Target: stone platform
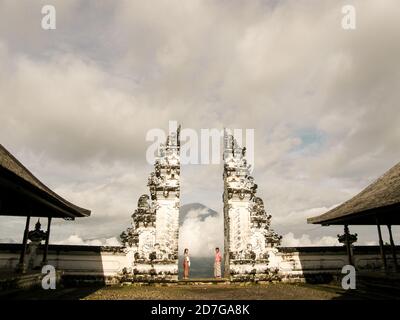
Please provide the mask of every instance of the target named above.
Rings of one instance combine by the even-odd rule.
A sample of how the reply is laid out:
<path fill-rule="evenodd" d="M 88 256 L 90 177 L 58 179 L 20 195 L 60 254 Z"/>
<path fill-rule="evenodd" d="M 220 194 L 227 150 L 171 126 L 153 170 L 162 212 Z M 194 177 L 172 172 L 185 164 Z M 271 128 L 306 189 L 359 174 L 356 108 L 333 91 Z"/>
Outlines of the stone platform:
<path fill-rule="evenodd" d="M 218 279 L 214 278 L 191 278 L 187 279 L 184 279 L 178 280 L 177 284 L 182 285 L 193 285 L 212 284 L 229 284 L 230 282 L 231 281 L 227 278 L 222 278 Z"/>

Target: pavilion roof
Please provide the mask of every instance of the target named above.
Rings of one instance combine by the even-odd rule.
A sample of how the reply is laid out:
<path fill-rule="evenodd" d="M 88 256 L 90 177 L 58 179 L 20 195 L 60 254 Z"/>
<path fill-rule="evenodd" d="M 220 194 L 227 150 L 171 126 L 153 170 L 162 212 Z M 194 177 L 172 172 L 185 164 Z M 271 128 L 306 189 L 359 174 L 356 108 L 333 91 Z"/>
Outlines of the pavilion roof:
<path fill-rule="evenodd" d="M 37 178 L 2 145 L 0 143 L 0 181 L 1 193 L 0 198 L 1 202 L 0 211 L 0 215 L 6 215 L 25 216 L 30 215 L 35 216 L 58 217 L 74 219 L 76 217 L 86 217 L 90 215 L 91 211 L 75 205 L 64 199 L 49 188 Z"/>
<path fill-rule="evenodd" d="M 325 213 L 321 215 L 307 219 L 307 223 L 327 225 L 336 224 L 340 225 L 347 224 L 356 224 L 363 225 L 376 224 L 378 219 L 380 224 L 400 224 L 400 163 L 398 163 L 379 178 L 368 186 L 358 194 L 349 200 Z"/>

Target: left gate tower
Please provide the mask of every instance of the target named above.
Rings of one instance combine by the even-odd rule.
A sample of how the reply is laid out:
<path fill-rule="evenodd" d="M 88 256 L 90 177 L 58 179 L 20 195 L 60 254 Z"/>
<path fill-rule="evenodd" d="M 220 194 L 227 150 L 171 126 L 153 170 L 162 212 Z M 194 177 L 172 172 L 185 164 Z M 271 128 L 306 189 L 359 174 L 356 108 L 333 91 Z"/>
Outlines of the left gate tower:
<path fill-rule="evenodd" d="M 148 179 L 149 195 L 145 194 L 139 197 L 137 208 L 132 215 L 132 226 L 121 234 L 121 239 L 125 247 L 129 266 L 123 272 L 134 281 L 174 281 L 178 280 L 178 247 L 179 225 L 180 193 L 180 125 L 175 132 L 169 133 L 165 143 L 159 146 L 154 165 L 154 170 L 150 175 Z"/>

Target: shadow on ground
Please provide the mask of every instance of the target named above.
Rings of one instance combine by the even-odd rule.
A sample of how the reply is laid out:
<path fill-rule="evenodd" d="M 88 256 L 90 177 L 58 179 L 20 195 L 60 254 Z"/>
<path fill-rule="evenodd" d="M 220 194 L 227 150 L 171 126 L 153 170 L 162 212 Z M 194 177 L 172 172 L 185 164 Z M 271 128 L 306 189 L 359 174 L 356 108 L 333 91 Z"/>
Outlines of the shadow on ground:
<path fill-rule="evenodd" d="M 60 287 L 53 290 L 46 290 L 37 287 L 25 290 L 21 290 L 8 293 L 1 296 L 0 297 L 1 300 L 79 300 L 84 298 L 90 296 L 99 290 L 104 287 L 100 285 L 90 285 L 92 286 L 78 287 Z"/>
<path fill-rule="evenodd" d="M 134 285 L 114 286 L 61 287 L 55 290 L 44 290 L 40 288 L 24 291 L 16 292 L 6 296 L 2 296 L 1 299 L 44 300 L 77 300 L 81 299 L 94 300 L 185 300 L 294 300 L 350 300 L 381 299 L 396 299 L 396 297 L 386 295 L 382 292 L 370 292 L 362 290 L 354 290 L 346 291 L 334 285 L 293 284 L 277 283 L 266 284 L 268 285 L 246 284 L 217 284 L 195 285 L 174 285 L 166 286 L 152 285 L 138 286 Z"/>

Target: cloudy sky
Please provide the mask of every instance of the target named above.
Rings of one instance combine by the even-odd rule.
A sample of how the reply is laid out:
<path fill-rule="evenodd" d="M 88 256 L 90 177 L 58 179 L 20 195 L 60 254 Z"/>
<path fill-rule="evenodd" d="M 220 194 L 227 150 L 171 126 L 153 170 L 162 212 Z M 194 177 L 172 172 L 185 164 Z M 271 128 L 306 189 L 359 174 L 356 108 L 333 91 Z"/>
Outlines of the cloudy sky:
<path fill-rule="evenodd" d="M 51 188 L 67 199 L 92 211 L 92 217 L 73 222 L 57 221 L 52 230 L 51 242 L 71 243 L 114 244 L 119 233 L 128 226 L 139 196 L 146 192 L 147 177 L 152 168 L 146 161 L 145 153 L 150 143 L 144 138 L 151 128 L 168 129 L 168 120 L 177 120 L 185 128 L 249 128 L 255 130 L 255 168 L 253 173 L 275 229 L 285 236 L 284 245 L 334 244 L 339 228 L 307 225 L 305 218 L 322 213 L 354 195 L 400 160 L 400 62 L 400 8 L 397 0 L 332 0 L 176 1 L 18 0 L 0 0 L 0 142 Z M 208 225 L 220 225 L 222 204 L 222 165 L 189 165 L 182 168 L 182 203 L 199 202 L 219 213 Z M 0 241 L 21 241 L 24 220 L 2 217 L 0 221 Z M 45 3 L 55 5 L 57 21 L 56 30 L 41 29 L 42 7 Z M 341 25 L 343 4 L 356 7 L 356 30 L 344 30 Z M 378 242 L 375 228 L 358 227 L 351 230 L 358 233 L 361 244 Z M 205 211 L 199 211 L 187 216 L 199 230 L 212 230 L 217 243 L 220 238 L 219 230 L 207 228 L 197 217 Z M 399 229 L 395 229 L 395 240 L 399 242 Z"/>

